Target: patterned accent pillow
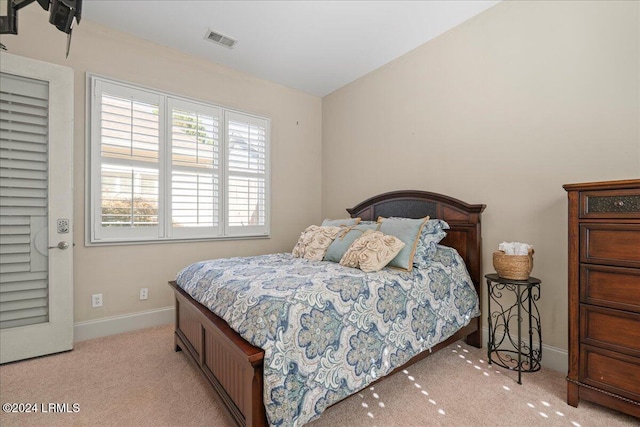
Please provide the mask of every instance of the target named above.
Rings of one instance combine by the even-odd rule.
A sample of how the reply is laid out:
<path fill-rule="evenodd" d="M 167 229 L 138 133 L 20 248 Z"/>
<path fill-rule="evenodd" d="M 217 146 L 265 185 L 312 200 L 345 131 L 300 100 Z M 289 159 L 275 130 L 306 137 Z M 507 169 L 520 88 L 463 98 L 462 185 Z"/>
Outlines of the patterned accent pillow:
<path fill-rule="evenodd" d="M 336 226 L 340 227 L 343 226 L 347 226 L 347 227 L 356 225 L 360 223 L 361 218 L 348 218 L 344 219 L 327 219 L 323 220 L 322 224 L 320 225 L 325 226 Z"/>
<path fill-rule="evenodd" d="M 339 263 L 345 253 L 353 242 L 364 234 L 365 231 L 370 229 L 377 230 L 378 224 L 374 222 L 373 224 L 357 225 L 350 227 L 341 227 L 341 231 L 330 245 L 325 254 L 324 260 Z"/>
<path fill-rule="evenodd" d="M 385 267 L 401 250 L 406 244 L 394 236 L 386 235 L 379 231 L 368 230 L 353 242 L 340 260 L 340 264 L 349 267 L 359 268 L 365 272 L 371 272 L 378 271 Z"/>
<path fill-rule="evenodd" d="M 331 226 L 323 227 L 324 226 L 311 225 L 304 230 L 292 251 L 293 256 L 317 261 L 322 260 L 327 249 L 341 230 L 340 227 Z"/>
<path fill-rule="evenodd" d="M 377 229 L 386 234 L 393 235 L 405 243 L 405 246 L 389 264 L 390 265 L 408 271 L 412 271 L 416 248 L 423 228 L 429 218 L 428 216 L 420 219 L 400 218 L 389 218 L 379 217 L 378 222 L 381 226 Z"/>
<path fill-rule="evenodd" d="M 451 227 L 444 221 L 439 219 L 429 219 L 423 228 L 416 250 L 413 262 L 415 267 L 423 268 L 428 267 L 430 261 L 436 254 L 438 243 L 448 234 L 443 230 L 447 230 Z"/>

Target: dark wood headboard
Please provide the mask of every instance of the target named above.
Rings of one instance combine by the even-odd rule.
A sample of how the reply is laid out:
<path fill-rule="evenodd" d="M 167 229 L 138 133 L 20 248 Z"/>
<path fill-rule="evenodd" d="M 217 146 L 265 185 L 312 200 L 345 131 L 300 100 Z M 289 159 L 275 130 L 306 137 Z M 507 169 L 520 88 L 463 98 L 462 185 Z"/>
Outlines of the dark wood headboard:
<path fill-rule="evenodd" d="M 352 217 L 359 217 L 363 220 L 377 220 L 378 216 L 391 217 L 421 218 L 428 216 L 433 219 L 442 219 L 450 225 L 450 230 L 447 230 L 447 236 L 440 244 L 455 248 L 464 260 L 479 296 L 481 296 L 482 258 L 481 214 L 486 206 L 482 204 L 468 204 L 452 197 L 430 192 L 414 190 L 388 192 L 372 197 L 347 210 Z"/>

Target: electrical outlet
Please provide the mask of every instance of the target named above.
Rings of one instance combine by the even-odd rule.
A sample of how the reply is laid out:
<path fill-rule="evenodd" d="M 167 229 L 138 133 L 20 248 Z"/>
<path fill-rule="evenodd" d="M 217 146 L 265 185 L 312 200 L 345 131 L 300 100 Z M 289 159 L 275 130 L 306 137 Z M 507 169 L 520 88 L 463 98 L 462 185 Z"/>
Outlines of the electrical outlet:
<path fill-rule="evenodd" d="M 100 294 L 93 294 L 92 297 L 92 307 L 94 308 L 103 306 L 103 296 L 100 292 Z"/>
<path fill-rule="evenodd" d="M 142 288 L 140 289 L 139 298 L 141 300 L 147 300 L 148 298 L 148 288 Z"/>

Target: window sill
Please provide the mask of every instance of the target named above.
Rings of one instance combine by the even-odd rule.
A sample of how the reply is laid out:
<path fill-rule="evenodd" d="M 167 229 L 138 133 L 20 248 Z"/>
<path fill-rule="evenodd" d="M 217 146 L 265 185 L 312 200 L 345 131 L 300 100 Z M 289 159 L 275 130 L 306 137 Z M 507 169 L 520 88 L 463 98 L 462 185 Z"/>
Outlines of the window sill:
<path fill-rule="evenodd" d="M 222 241 L 245 240 L 255 240 L 270 239 L 272 235 L 268 234 L 266 235 L 238 236 L 204 237 L 206 238 L 175 238 L 153 239 L 129 240 L 115 240 L 115 239 L 99 241 L 85 241 L 85 247 L 121 246 L 138 245 L 163 244 L 180 243 L 192 243 L 209 242 Z"/>

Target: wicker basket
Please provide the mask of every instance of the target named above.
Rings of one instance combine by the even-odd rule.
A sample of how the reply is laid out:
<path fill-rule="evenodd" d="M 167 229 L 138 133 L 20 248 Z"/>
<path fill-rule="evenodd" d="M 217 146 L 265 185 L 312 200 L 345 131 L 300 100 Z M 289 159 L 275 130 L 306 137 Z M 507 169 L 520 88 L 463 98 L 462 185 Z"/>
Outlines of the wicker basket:
<path fill-rule="evenodd" d="M 533 268 L 533 249 L 530 249 L 528 255 L 508 255 L 503 252 L 505 251 L 497 251 L 493 252 L 493 265 L 498 275 L 503 278 L 514 280 L 527 280 Z"/>

